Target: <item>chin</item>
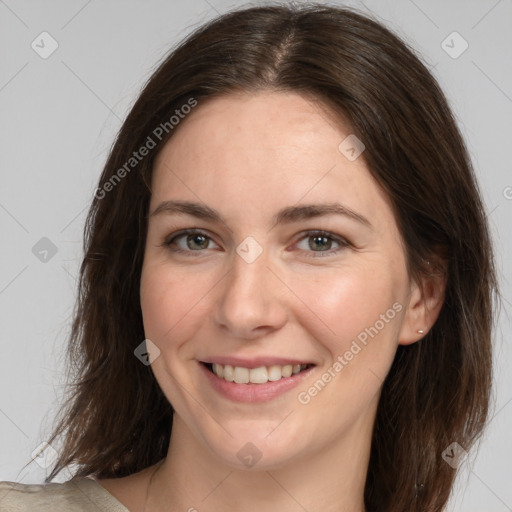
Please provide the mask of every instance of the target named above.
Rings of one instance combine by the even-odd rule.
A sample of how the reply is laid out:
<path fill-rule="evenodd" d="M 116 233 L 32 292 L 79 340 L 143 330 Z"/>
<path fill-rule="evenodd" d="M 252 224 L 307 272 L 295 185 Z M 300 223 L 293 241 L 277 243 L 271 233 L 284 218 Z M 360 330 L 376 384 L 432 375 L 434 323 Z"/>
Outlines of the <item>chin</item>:
<path fill-rule="evenodd" d="M 257 432 L 256 429 L 247 428 L 245 432 L 232 437 L 224 432 L 222 439 L 211 440 L 208 447 L 213 455 L 231 468 L 238 470 L 270 470 L 283 467 L 299 459 L 304 449 L 294 440 L 295 436 L 291 435 L 290 430 L 283 429 L 279 436 L 276 430 L 272 432 L 276 427 L 275 422 L 270 430 L 267 422 L 261 422 L 265 424 L 265 428 L 257 429 L 265 432 Z"/>

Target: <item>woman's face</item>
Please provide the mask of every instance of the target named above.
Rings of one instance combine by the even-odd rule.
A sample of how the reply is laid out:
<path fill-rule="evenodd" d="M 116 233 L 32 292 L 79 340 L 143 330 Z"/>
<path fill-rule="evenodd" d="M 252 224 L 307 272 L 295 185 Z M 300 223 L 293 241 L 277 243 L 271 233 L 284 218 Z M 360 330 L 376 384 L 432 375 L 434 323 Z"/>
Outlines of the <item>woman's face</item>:
<path fill-rule="evenodd" d="M 179 418 L 205 455 L 232 466 L 269 468 L 309 458 L 342 442 L 356 446 L 361 437 L 369 440 L 382 385 L 399 343 L 415 342 L 408 320 L 415 289 L 407 274 L 403 247 L 389 203 L 357 153 L 362 147 L 352 138 L 343 142 L 352 132 L 339 126 L 315 104 L 296 94 L 263 92 L 256 94 L 218 98 L 199 105 L 185 118 L 157 158 L 153 175 L 149 222 L 141 282 L 141 303 L 146 337 L 156 346 L 152 371 Z M 222 378 L 212 373 L 203 363 L 214 363 L 224 373 Z M 289 377 L 290 369 L 296 371 L 301 364 L 314 365 Z M 177 203 L 191 203 L 194 207 L 180 208 Z M 268 383 L 245 383 L 246 379 L 264 381 Z"/>

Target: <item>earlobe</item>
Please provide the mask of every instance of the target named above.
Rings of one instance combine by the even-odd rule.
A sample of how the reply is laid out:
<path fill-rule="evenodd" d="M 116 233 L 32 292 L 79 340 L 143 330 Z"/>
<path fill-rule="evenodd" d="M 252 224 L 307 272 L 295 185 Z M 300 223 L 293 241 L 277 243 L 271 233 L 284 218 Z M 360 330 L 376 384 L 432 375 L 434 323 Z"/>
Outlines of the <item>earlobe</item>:
<path fill-rule="evenodd" d="M 419 283 L 415 281 L 411 285 L 411 293 L 404 317 L 399 336 L 399 344 L 406 345 L 411 344 L 420 340 L 425 337 L 426 333 L 431 329 L 438 317 L 444 302 L 446 283 L 446 273 L 442 272 L 437 274 L 432 274 L 423 277 Z"/>

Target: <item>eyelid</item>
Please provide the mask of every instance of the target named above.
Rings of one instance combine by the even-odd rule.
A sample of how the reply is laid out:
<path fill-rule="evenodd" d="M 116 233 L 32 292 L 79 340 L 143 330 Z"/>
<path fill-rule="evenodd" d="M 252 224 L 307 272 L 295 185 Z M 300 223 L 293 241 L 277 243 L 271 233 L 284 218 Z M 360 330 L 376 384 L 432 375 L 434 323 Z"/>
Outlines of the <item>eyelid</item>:
<path fill-rule="evenodd" d="M 210 234 L 205 230 L 197 228 L 188 228 L 181 230 L 177 231 L 165 238 L 164 242 L 159 245 L 170 247 L 173 242 L 178 239 L 187 235 L 203 235 L 211 241 L 218 245 Z M 179 248 L 177 249 L 172 249 L 173 252 L 178 252 L 185 253 L 183 252 L 192 253 L 200 253 L 204 251 L 200 250 L 196 251 L 188 250 L 179 249 Z"/>
<path fill-rule="evenodd" d="M 335 241 L 341 245 L 351 245 L 351 244 L 346 237 L 332 233 L 334 232 L 318 229 L 308 230 L 304 232 L 301 237 L 298 241 L 300 241 L 309 237 L 318 236 L 324 236 L 331 239 Z"/>
<path fill-rule="evenodd" d="M 345 249 L 354 246 L 344 237 L 328 231 L 319 229 L 313 229 L 302 232 L 297 240 L 293 244 L 293 248 L 300 242 L 308 238 L 316 236 L 324 236 L 331 239 L 339 245 L 339 248 L 331 249 L 324 251 L 304 251 L 311 253 L 313 258 L 332 255 L 337 253 Z M 210 234 L 206 230 L 197 228 L 187 228 L 173 233 L 168 237 L 159 245 L 170 247 L 175 240 L 187 235 L 203 235 L 211 241 L 218 245 Z M 177 253 L 198 253 L 195 255 L 200 255 L 204 250 L 192 250 L 176 249 L 170 249 Z"/>
<path fill-rule="evenodd" d="M 293 245 L 294 248 L 299 243 L 311 237 L 323 236 L 330 239 L 339 245 L 339 247 L 323 251 L 303 251 L 310 254 L 312 256 L 307 256 L 313 259 L 321 257 L 327 257 L 336 255 L 340 252 L 354 246 L 344 237 L 328 231 L 319 229 L 311 229 L 313 230 L 308 230 L 302 233 L 300 237 Z"/>

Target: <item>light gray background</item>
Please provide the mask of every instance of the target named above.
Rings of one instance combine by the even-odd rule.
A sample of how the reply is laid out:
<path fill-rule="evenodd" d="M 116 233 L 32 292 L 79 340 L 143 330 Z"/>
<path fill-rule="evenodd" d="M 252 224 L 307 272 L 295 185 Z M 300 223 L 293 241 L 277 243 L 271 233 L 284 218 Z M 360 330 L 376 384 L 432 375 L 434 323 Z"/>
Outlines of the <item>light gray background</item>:
<path fill-rule="evenodd" d="M 219 0 L 159 1 L 68 0 L 43 2 L 0 0 L 0 230 L 1 234 L 0 267 L 0 347 L 0 479 L 41 484 L 47 472 L 35 462 L 21 472 L 34 450 L 45 440 L 63 390 L 65 372 L 63 355 L 75 297 L 76 277 L 81 256 L 81 238 L 85 215 L 109 148 L 123 120 L 151 70 L 177 41 L 203 22 L 235 6 L 263 4 Z M 510 294 L 512 231 L 510 227 L 512 208 L 511 138 L 512 132 L 512 73 L 510 63 L 512 44 L 512 4 L 511 0 L 451 1 L 401 0 L 373 1 L 344 3 L 372 13 L 417 49 L 439 80 L 452 105 L 465 136 L 477 170 L 495 241 L 504 302 L 495 341 L 496 380 L 494 417 L 477 453 L 470 456 L 473 466 L 463 464 L 456 491 L 448 510 L 470 512 L 512 512 L 512 404 Z M 50 33 L 60 46 L 51 56 L 44 60 L 30 46 L 44 30 Z M 44 263 L 31 250 L 42 237 L 50 238 L 58 252 Z M 446 45 L 452 46 L 451 53 L 461 51 L 463 42 L 458 36 L 447 38 L 455 30 L 470 46 L 456 59 L 446 53 Z M 67 480 L 69 473 L 56 480 Z"/>

